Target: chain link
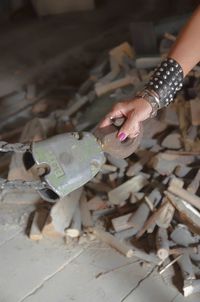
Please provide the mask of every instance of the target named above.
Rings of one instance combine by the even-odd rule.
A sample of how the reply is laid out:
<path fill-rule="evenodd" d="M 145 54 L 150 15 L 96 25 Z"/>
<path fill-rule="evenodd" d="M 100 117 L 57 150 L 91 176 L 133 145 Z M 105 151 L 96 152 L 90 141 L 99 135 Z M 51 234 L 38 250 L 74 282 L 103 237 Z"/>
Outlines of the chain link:
<path fill-rule="evenodd" d="M 45 189 L 47 188 L 47 184 L 45 182 L 37 181 L 32 181 L 14 180 L 10 181 L 2 178 L 0 178 L 0 189 L 3 190 L 17 190 L 32 190 L 30 189 L 39 190 Z"/>
<path fill-rule="evenodd" d="M 41 190 L 47 188 L 47 184 L 44 182 L 39 181 L 34 181 L 14 180 L 9 180 L 1 178 L 0 179 L 0 190 L 5 190 L 3 189 L 10 190 L 17 190 L 15 189 L 22 190 L 30 190 L 32 189 L 37 190 Z M 30 150 L 30 144 L 17 143 L 11 144 L 8 143 L 4 141 L 0 141 L 0 152 L 6 152 L 4 153 L 10 152 L 21 153 L 25 153 L 25 152 Z"/>
<path fill-rule="evenodd" d="M 10 144 L 4 141 L 0 141 L 0 152 L 10 152 L 23 153 L 29 150 L 30 150 L 30 144 L 26 144 L 20 143 Z"/>

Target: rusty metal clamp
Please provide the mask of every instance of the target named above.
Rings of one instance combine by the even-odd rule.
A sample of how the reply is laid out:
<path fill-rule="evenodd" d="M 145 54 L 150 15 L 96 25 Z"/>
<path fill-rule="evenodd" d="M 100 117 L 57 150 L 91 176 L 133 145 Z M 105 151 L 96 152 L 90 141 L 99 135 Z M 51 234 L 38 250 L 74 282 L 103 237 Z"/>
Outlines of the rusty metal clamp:
<path fill-rule="evenodd" d="M 106 127 L 97 129 L 94 134 L 100 143 L 104 152 L 108 153 L 117 158 L 119 158 L 123 159 L 129 157 L 138 147 L 140 143 L 142 138 L 143 130 L 142 125 L 140 125 L 140 130 L 138 136 L 134 138 L 126 138 L 125 141 L 121 142 L 118 138 L 117 136 L 119 129 L 123 124 L 125 122 L 125 118 L 122 118 L 124 117 L 113 120 L 112 119 L 112 124 Z"/>

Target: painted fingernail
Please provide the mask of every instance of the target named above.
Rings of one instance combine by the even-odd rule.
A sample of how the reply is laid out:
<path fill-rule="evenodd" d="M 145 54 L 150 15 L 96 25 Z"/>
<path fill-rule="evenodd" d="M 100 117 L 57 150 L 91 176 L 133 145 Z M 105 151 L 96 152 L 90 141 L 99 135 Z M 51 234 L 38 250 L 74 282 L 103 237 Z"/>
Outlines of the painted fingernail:
<path fill-rule="evenodd" d="M 126 134 L 122 132 L 120 133 L 119 133 L 118 137 L 120 141 L 124 141 L 126 138 Z"/>

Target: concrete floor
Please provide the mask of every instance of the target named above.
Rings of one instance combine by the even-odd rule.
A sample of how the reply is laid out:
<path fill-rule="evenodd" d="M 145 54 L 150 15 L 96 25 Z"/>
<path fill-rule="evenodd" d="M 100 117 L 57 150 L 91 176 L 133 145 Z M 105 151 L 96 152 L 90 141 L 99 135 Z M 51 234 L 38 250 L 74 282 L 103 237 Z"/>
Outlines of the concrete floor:
<path fill-rule="evenodd" d="M 141 302 L 152 302 L 156 301 L 161 302 L 200 302 L 200 295 L 198 294 L 186 299 L 182 296 L 176 288 L 162 280 L 152 265 L 141 265 L 137 259 L 132 259 L 128 260 L 119 254 L 114 250 L 97 242 L 94 242 L 69 249 L 62 240 L 55 240 L 45 239 L 40 242 L 33 242 L 26 237 L 23 233 L 23 227 L 18 226 L 14 225 L 5 225 L 0 227 L 0 265 L 1 269 L 0 282 L 0 302 L 41 302 L 45 301 L 52 302 L 65 302 L 72 301 L 81 302 L 85 301 L 90 302 L 124 302 L 130 302 L 134 301 Z"/>

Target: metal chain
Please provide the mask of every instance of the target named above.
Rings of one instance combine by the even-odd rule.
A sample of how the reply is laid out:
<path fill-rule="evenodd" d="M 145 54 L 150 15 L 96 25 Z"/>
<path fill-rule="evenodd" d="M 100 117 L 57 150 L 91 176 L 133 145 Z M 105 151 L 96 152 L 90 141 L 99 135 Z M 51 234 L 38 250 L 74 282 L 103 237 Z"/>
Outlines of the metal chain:
<path fill-rule="evenodd" d="M 0 190 L 5 190 L 3 189 L 10 190 L 30 190 L 32 189 L 37 190 L 41 190 L 47 188 L 47 184 L 45 182 L 37 181 L 32 181 L 14 180 L 10 181 L 6 179 L 0 178 Z"/>
<path fill-rule="evenodd" d="M 39 181 L 34 181 L 14 180 L 9 180 L 1 178 L 0 179 L 0 190 L 5 190 L 3 189 L 10 190 L 16 190 L 14 189 L 23 190 L 30 190 L 32 189 L 37 190 L 41 190 L 47 188 L 47 184 L 44 182 Z M 25 153 L 25 152 L 30 150 L 30 144 L 17 143 L 11 144 L 8 143 L 4 141 L 0 141 L 0 152 L 6 152 Z"/>
<path fill-rule="evenodd" d="M 30 150 L 30 144 L 18 143 L 10 144 L 4 141 L 0 141 L 0 152 L 10 152 L 23 153 L 29 150 Z"/>

